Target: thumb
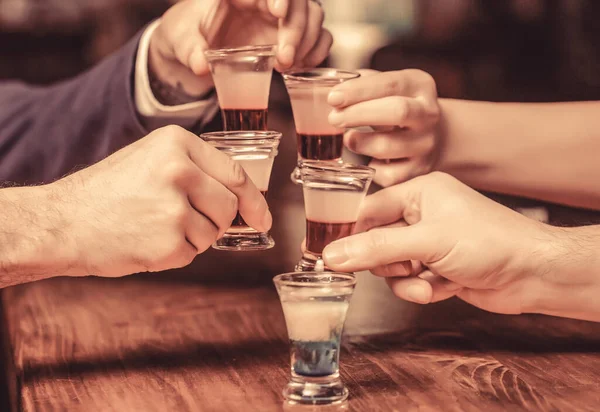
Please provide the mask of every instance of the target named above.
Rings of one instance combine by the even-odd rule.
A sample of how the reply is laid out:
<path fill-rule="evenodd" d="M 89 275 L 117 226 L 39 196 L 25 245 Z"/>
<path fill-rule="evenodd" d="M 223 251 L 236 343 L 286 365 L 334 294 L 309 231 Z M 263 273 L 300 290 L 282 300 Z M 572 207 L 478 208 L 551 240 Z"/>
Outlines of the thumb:
<path fill-rule="evenodd" d="M 193 41 L 194 45 L 191 47 L 191 51 L 188 58 L 187 64 L 194 74 L 201 76 L 207 75 L 209 72 L 209 67 L 207 58 L 205 53 L 209 46 L 203 36 L 198 33 L 196 37 Z"/>
<path fill-rule="evenodd" d="M 279 19 L 284 19 L 287 14 L 289 4 L 289 0 L 267 0 L 269 12 L 275 17 Z"/>

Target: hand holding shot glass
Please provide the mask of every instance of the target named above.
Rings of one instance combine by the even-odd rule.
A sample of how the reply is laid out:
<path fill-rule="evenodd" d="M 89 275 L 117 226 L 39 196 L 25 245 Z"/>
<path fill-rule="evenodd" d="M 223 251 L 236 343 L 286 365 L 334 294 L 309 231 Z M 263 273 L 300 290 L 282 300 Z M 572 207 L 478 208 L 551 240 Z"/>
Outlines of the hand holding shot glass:
<path fill-rule="evenodd" d="M 357 78 L 361 75 L 355 72 L 324 68 L 292 70 L 283 74 L 285 83 L 291 102 L 297 137 L 297 144 L 299 161 L 307 160 L 333 161 L 338 163 L 342 161 L 343 139 L 344 129 L 337 128 L 329 124 L 328 117 L 333 108 L 327 102 L 330 88 L 349 80 Z M 292 181 L 299 183 L 299 171 L 297 168 L 292 175 Z"/>
<path fill-rule="evenodd" d="M 231 131 L 227 132 L 202 133 L 201 138 L 213 146 L 227 154 L 241 164 L 250 179 L 266 198 L 272 169 L 275 157 L 278 153 L 278 148 L 282 133 L 269 131 Z M 272 248 L 276 243 L 268 233 L 259 232 L 248 226 L 239 212 L 228 231 L 212 247 L 216 249 L 240 251 L 263 250 Z"/>
<path fill-rule="evenodd" d="M 290 342 L 291 368 L 291 379 L 283 391 L 285 399 L 289 402 L 299 404 L 318 404 L 322 405 L 340 403 L 348 397 L 348 391 L 341 381 L 339 374 L 339 363 L 342 333 L 347 311 L 356 283 L 355 277 L 349 274 L 326 272 L 296 272 L 276 276 L 274 280 L 282 306 Z"/>
<path fill-rule="evenodd" d="M 268 104 L 272 75 L 275 59 L 275 46 L 271 45 L 251 46 L 229 49 L 206 50 L 205 55 L 209 64 L 221 110 L 223 121 L 223 127 L 225 131 L 253 130 L 267 130 Z"/>
<path fill-rule="evenodd" d="M 299 169 L 304 198 L 306 221 L 306 248 L 301 259 L 296 267 L 295 271 L 314 271 L 317 267 L 317 263 L 321 261 L 323 249 L 332 242 L 352 234 L 359 214 L 361 204 L 367 193 L 375 171 L 367 166 L 318 162 L 314 161 L 301 161 Z"/>

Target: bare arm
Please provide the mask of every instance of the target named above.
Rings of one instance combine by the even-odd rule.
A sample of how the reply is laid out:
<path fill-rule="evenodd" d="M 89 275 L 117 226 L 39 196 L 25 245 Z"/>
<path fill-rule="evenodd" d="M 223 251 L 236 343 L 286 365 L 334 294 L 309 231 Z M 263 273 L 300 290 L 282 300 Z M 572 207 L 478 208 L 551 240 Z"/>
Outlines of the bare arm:
<path fill-rule="evenodd" d="M 0 288 L 56 276 L 81 276 L 92 275 L 113 277 L 146 271 L 154 272 L 185 266 L 223 235 L 238 211 L 249 225 L 261 231 L 270 230 L 272 218 L 264 198 L 240 165 L 227 155 L 180 127 L 170 126 L 155 131 L 96 164 L 45 186 L 0 189 Z"/>
<path fill-rule="evenodd" d="M 439 169 L 455 176 L 466 183 L 479 189 L 516 195 L 526 196 L 573 206 L 600 209 L 600 102 L 536 104 L 471 102 L 458 100 L 440 99 L 442 114 L 442 152 Z"/>
<path fill-rule="evenodd" d="M 488 311 L 507 314 L 538 313 L 600 322 L 600 230 L 600 226 L 562 228 L 546 225 L 525 217 L 485 197 L 447 174 L 434 172 L 382 190 L 366 198 L 362 205 L 359 219 L 356 226 L 357 234 L 333 242 L 324 249 L 324 262 L 330 269 L 348 272 L 369 270 L 375 275 L 384 277 L 395 294 L 404 299 L 423 304 L 436 302 L 455 296 L 471 304 Z"/>
<path fill-rule="evenodd" d="M 59 195 L 52 186 L 40 186 L 36 187 L 10 188 L 0 190 L 0 244 L 0 288 L 42 279 L 54 276 L 66 275 L 76 270 L 73 264 L 75 258 L 69 254 L 76 249 L 71 246 L 65 232 L 68 228 L 62 211 L 57 207 Z"/>
<path fill-rule="evenodd" d="M 445 99 L 438 99 L 434 78 L 420 70 L 403 70 L 394 72 L 364 72 L 362 77 L 335 87 L 329 97 L 329 103 L 335 107 L 329 118 L 330 123 L 339 127 L 373 126 L 375 130 L 371 132 L 351 130 L 344 136 L 348 149 L 372 158 L 370 165 L 376 169 L 375 181 L 385 187 L 402 182 L 437 169 L 451 174 L 479 189 L 534 198 L 574 206 L 600 209 L 600 160 L 600 102 L 554 103 L 549 104 L 495 103 Z"/>
<path fill-rule="evenodd" d="M 555 240 L 545 256 L 539 256 L 546 261 L 547 270 L 541 274 L 539 285 L 534 292 L 534 307 L 536 313 L 600 322 L 600 301 L 597 297 L 600 293 L 600 225 L 575 228 L 552 228 Z"/>

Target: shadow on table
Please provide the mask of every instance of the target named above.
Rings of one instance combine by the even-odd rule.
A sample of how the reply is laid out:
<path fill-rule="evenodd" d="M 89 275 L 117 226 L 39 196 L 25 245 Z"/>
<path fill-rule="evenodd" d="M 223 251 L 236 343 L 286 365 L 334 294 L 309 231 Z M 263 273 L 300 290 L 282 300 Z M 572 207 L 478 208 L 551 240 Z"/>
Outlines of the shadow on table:
<path fill-rule="evenodd" d="M 159 349 L 155 345 L 127 350 L 121 350 L 117 353 L 100 356 L 83 357 L 62 363 L 42 363 L 25 365 L 21 373 L 24 384 L 44 378 L 59 379 L 88 374 L 106 374 L 116 371 L 130 371 L 154 369 L 169 370 L 181 368 L 208 368 L 212 371 L 230 368 L 243 368 L 255 366 L 257 362 L 265 362 L 285 368 L 289 363 L 289 355 L 287 343 L 277 340 L 251 340 L 233 344 L 225 342 L 200 342 L 169 348 Z"/>
<path fill-rule="evenodd" d="M 592 323 L 567 320 L 571 325 L 561 329 L 558 325 L 555 332 L 547 331 L 546 335 L 540 330 L 527 330 L 517 323 L 521 319 L 515 319 L 515 323 L 504 322 L 503 326 L 495 329 L 492 321 L 490 327 L 480 326 L 442 329 L 414 328 L 397 333 L 366 336 L 349 337 L 346 341 L 346 345 L 350 351 L 358 351 L 366 355 L 391 352 L 441 354 L 458 354 L 465 356 L 477 353 L 492 352 L 496 353 L 501 352 L 525 354 L 593 353 L 600 353 L 600 325 Z M 541 321 L 537 316 L 540 329 L 544 326 L 550 330 L 555 319 L 549 317 Z M 573 330 L 573 323 L 580 324 L 581 334 Z M 522 317 L 533 319 L 526 315 Z M 564 336 L 557 336 L 558 332 Z"/>

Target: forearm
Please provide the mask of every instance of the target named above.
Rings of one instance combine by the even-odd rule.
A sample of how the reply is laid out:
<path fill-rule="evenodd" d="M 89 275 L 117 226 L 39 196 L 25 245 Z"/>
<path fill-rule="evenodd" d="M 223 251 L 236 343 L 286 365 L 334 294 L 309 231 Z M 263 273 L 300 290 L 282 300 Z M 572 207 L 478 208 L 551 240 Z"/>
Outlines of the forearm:
<path fill-rule="evenodd" d="M 453 175 L 468 184 L 478 189 L 534 198 L 573 206 L 600 209 L 600 160 L 600 102 L 535 104 L 471 102 L 458 100 L 441 99 L 442 114 L 441 133 L 442 154 L 439 160 L 438 168 Z"/>
<path fill-rule="evenodd" d="M 537 268 L 542 268 L 528 295 L 533 297 L 532 312 L 556 316 L 600 322 L 600 262 L 600 225 L 575 228 L 553 228 L 549 229 L 552 234 L 552 241 L 546 244 L 544 248 L 545 252 L 537 257 L 541 259 Z"/>
<path fill-rule="evenodd" d="M 67 232 L 69 226 L 65 220 L 62 211 L 57 207 L 59 195 L 52 186 L 33 187 L 0 189 L 0 209 L 2 213 L 0 217 L 0 288 L 47 278 L 55 276 L 80 274 L 75 264 L 76 258 L 73 254 L 76 249 L 70 242 Z"/>

